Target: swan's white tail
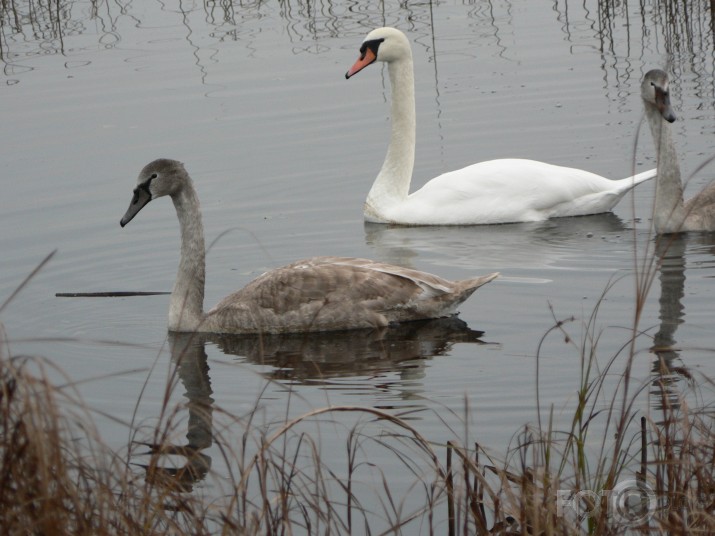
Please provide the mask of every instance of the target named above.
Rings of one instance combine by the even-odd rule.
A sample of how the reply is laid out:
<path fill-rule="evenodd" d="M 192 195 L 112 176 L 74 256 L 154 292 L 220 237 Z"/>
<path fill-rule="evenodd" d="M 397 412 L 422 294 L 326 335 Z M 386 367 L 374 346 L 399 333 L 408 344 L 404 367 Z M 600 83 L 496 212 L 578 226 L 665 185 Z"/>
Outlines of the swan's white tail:
<path fill-rule="evenodd" d="M 657 175 L 657 169 L 656 168 L 639 173 L 621 180 L 620 182 L 625 184 L 626 182 L 630 185 L 634 186 L 640 183 L 653 178 Z"/>

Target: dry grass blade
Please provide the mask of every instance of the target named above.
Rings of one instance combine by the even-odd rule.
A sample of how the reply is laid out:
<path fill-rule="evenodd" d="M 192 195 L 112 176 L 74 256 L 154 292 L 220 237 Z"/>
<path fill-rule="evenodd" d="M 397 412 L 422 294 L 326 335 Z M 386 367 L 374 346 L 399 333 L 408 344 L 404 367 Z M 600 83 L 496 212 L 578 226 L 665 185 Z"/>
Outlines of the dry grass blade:
<path fill-rule="evenodd" d="M 30 273 L 11 294 L 0 306 L 0 315 L 4 310 L 12 301 L 22 290 L 52 258 L 57 252 L 56 248 L 42 260 Z"/>

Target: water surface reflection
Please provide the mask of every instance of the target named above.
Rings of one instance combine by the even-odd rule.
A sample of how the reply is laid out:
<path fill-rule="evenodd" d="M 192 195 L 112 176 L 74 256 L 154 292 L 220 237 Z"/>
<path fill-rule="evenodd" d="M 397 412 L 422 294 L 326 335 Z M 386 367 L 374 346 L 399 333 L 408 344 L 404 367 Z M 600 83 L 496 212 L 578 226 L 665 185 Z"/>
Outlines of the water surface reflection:
<path fill-rule="evenodd" d="M 364 227 L 366 244 L 375 250 L 374 258 L 404 266 L 413 266 L 413 260 L 425 254 L 444 259 L 449 265 L 473 269 L 496 269 L 502 271 L 503 278 L 509 278 L 508 268 L 520 268 L 557 267 L 563 265 L 564 261 L 581 257 L 585 248 L 600 247 L 599 243 L 621 238 L 630 228 L 613 212 L 590 216 L 552 219 L 542 222 L 481 226 L 444 227 L 434 226 L 405 227 L 365 223 Z"/>
<path fill-rule="evenodd" d="M 715 234 L 709 233 L 682 234 L 661 236 L 656 239 L 656 256 L 659 260 L 658 273 L 660 284 L 659 311 L 660 325 L 654 337 L 652 351 L 656 357 L 652 365 L 652 376 L 651 393 L 654 407 L 659 410 L 679 408 L 684 391 L 682 384 L 693 385 L 693 379 L 689 367 L 682 360 L 681 354 L 683 349 L 679 347 L 676 337 L 677 328 L 684 323 L 686 314 L 683 303 L 686 285 L 686 253 L 689 247 L 695 245 L 702 247 L 712 255 L 715 254 Z"/>
<path fill-rule="evenodd" d="M 213 444 L 213 408 L 214 402 L 207 358 L 203 340 L 194 334 L 170 332 L 168 336 L 168 343 L 177 378 L 187 400 L 184 406 L 188 414 L 186 443 L 182 445 L 172 443 L 171 436 L 157 429 L 153 441 L 139 442 L 138 445 L 149 448 L 148 452 L 134 452 L 134 457 L 150 456 L 148 463 L 137 464 L 144 469 L 147 481 L 165 488 L 185 492 L 191 492 L 195 484 L 206 477 L 211 467 L 212 458 L 203 452 Z M 175 420 L 177 416 L 170 412 L 169 421 Z M 181 464 L 171 463 L 176 459 L 182 460 Z M 169 423 L 165 430 L 173 428 Z"/>
<path fill-rule="evenodd" d="M 212 464 L 211 457 L 204 452 L 214 444 L 213 422 L 214 402 L 206 345 L 214 345 L 227 355 L 240 357 L 243 362 L 262 366 L 259 374 L 267 380 L 304 385 L 317 385 L 323 388 L 338 387 L 330 381 L 336 378 L 354 378 L 353 385 L 358 385 L 360 376 L 373 388 L 396 391 L 405 399 L 420 398 L 420 380 L 425 374 L 425 360 L 447 355 L 455 343 L 487 344 L 481 339 L 484 332 L 470 329 L 466 323 L 454 316 L 446 318 L 412 322 L 377 330 L 355 330 L 343 332 L 251 336 L 239 335 L 181 333 L 169 332 L 168 343 L 177 378 L 187 400 L 184 407 L 188 415 L 185 445 L 172 443 L 171 434 L 156 434 L 154 440 L 138 442 L 149 451 L 133 453 L 135 458 L 149 455 L 149 463 L 139 463 L 152 483 L 187 492 L 207 476 Z M 169 420 L 176 423 L 181 416 L 168 411 Z M 426 407 L 412 405 L 410 412 Z M 388 378 L 388 373 L 396 373 L 398 378 Z M 166 430 L 173 429 L 173 425 L 167 423 Z"/>
<path fill-rule="evenodd" d="M 458 343 L 484 344 L 481 338 L 484 332 L 473 330 L 461 319 L 453 316 L 447 318 L 410 322 L 382 329 L 358 330 L 312 334 L 288 334 L 255 336 L 209 335 L 205 339 L 215 344 L 224 353 L 243 357 L 250 363 L 272 366 L 272 370 L 262 374 L 268 380 L 287 380 L 302 384 L 321 384 L 332 378 L 360 376 L 374 377 L 387 372 L 398 372 L 401 379 L 417 379 L 424 373 L 423 360 L 448 354 L 453 344 Z"/>
<path fill-rule="evenodd" d="M 361 38 L 368 30 L 385 25 L 397 26 L 410 33 L 416 45 L 424 48 L 435 65 L 434 71 L 438 92 L 440 84 L 437 75 L 437 42 L 444 42 L 442 53 L 453 53 L 455 41 L 461 39 L 450 32 L 450 24 L 440 16 L 440 10 L 451 11 L 451 7 L 433 3 L 330 1 L 312 2 L 271 1 L 259 2 L 211 1 L 171 7 L 161 2 L 149 2 L 140 10 L 132 3 L 125 6 L 101 0 L 43 2 L 0 2 L 0 60 L 5 64 L 5 75 L 19 74 L 33 69 L 28 59 L 56 54 L 68 69 L 75 66 L 72 58 L 88 51 L 114 49 L 127 40 L 127 34 L 136 30 L 155 33 L 168 24 L 185 26 L 185 38 L 191 46 L 204 82 L 220 51 L 219 43 L 241 40 L 252 55 L 258 50 L 257 39 L 261 33 L 270 30 L 274 21 L 280 20 L 293 54 L 324 54 L 335 50 L 335 39 Z M 626 88 L 633 77 L 639 84 L 640 74 L 627 58 L 644 56 L 648 50 L 662 47 L 670 58 L 680 58 L 701 75 L 702 95 L 714 95 L 712 75 L 715 65 L 712 55 L 706 52 L 715 49 L 713 3 L 683 2 L 674 10 L 670 0 L 642 1 L 639 16 L 635 16 L 628 2 L 616 3 L 601 0 L 592 2 L 574 2 L 559 0 L 554 2 L 551 10 L 574 54 L 578 54 L 583 42 L 598 41 L 607 86 Z M 487 53 L 509 61 L 520 61 L 513 57 L 515 14 L 521 7 L 508 0 L 492 0 L 474 5 L 471 1 L 460 7 L 473 32 L 461 37 L 469 46 L 477 36 L 480 47 L 489 42 Z M 473 47 L 460 45 L 458 49 L 462 55 Z M 674 80 L 679 80 L 679 72 L 674 72 Z"/>

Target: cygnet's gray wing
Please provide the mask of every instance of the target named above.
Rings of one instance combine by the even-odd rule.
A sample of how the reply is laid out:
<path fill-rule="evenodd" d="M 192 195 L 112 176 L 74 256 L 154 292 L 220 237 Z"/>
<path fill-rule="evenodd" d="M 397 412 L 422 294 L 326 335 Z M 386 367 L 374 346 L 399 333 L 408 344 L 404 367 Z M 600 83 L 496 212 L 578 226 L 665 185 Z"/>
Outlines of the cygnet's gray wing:
<path fill-rule="evenodd" d="M 431 274 L 365 259 L 338 257 L 316 257 L 299 261 L 265 273 L 237 292 L 227 297 L 208 312 L 207 322 L 219 322 L 223 327 L 222 331 L 239 333 L 248 331 L 283 332 L 318 331 L 379 327 L 390 323 L 444 316 L 449 314 L 477 288 L 495 278 L 496 274 L 463 281 L 452 282 Z"/>

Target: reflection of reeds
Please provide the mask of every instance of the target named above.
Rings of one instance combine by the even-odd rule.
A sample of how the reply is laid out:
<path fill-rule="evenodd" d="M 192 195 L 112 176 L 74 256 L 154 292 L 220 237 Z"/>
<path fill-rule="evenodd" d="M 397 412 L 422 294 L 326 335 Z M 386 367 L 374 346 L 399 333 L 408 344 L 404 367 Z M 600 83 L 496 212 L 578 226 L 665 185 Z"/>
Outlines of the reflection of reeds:
<path fill-rule="evenodd" d="M 650 57 L 654 52 L 663 56 L 661 67 L 672 71 L 672 80 L 678 80 L 683 71 L 690 71 L 697 85 L 697 93 L 703 96 L 713 95 L 713 74 L 715 70 L 713 55 L 715 48 L 715 3 L 662 0 L 640 0 L 636 3 L 612 0 L 598 0 L 595 4 L 588 2 L 568 2 L 557 2 L 554 8 L 569 40 L 583 28 L 583 22 L 588 24 L 587 35 L 598 44 L 602 59 L 602 67 L 609 87 L 627 89 L 629 80 L 634 77 L 640 83 L 641 74 L 655 65 L 647 65 L 643 70 L 634 67 L 647 58 L 649 64 L 653 61 Z"/>
<path fill-rule="evenodd" d="M 63 2 L 40 2 L 33 0 L 25 1 L 7 0 L 0 2 L 0 60 L 8 62 L 9 41 L 16 36 L 22 36 L 26 40 L 36 41 L 47 45 L 53 43 L 57 46 L 47 47 L 62 51 L 62 40 L 65 29 L 65 21 L 71 16 L 71 12 Z"/>
<path fill-rule="evenodd" d="M 666 51 L 672 55 L 688 52 L 693 55 L 700 51 L 707 51 L 712 49 L 713 19 L 715 12 L 715 0 L 706 5 L 704 2 L 674 2 L 670 0 L 640 1 L 640 15 L 643 28 L 648 26 L 645 22 L 646 17 L 650 16 L 653 20 L 653 26 L 662 34 Z M 604 40 L 603 50 L 611 50 L 614 46 L 614 39 L 613 30 L 624 23 L 629 24 L 629 2 L 619 2 L 611 0 L 598 0 L 598 7 L 599 24 L 602 31 L 601 35 Z"/>
<path fill-rule="evenodd" d="M 619 35 L 618 27 L 625 23 L 629 34 L 631 22 L 635 23 L 634 28 L 641 26 L 641 49 L 645 50 L 650 47 L 663 48 L 669 62 L 674 62 L 675 76 L 683 68 L 690 67 L 701 79 L 701 84 L 710 84 L 708 74 L 713 72 L 712 54 L 715 49 L 715 13 L 712 2 L 709 6 L 702 2 L 675 2 L 668 0 L 652 0 L 648 2 L 641 2 L 640 21 L 630 21 L 628 14 L 628 2 L 622 4 L 622 13 L 614 2 L 599 0 L 599 23 L 601 30 L 602 50 L 612 51 L 624 40 Z M 628 55 L 638 56 L 637 52 Z M 630 38 L 626 41 L 630 44 Z"/>

